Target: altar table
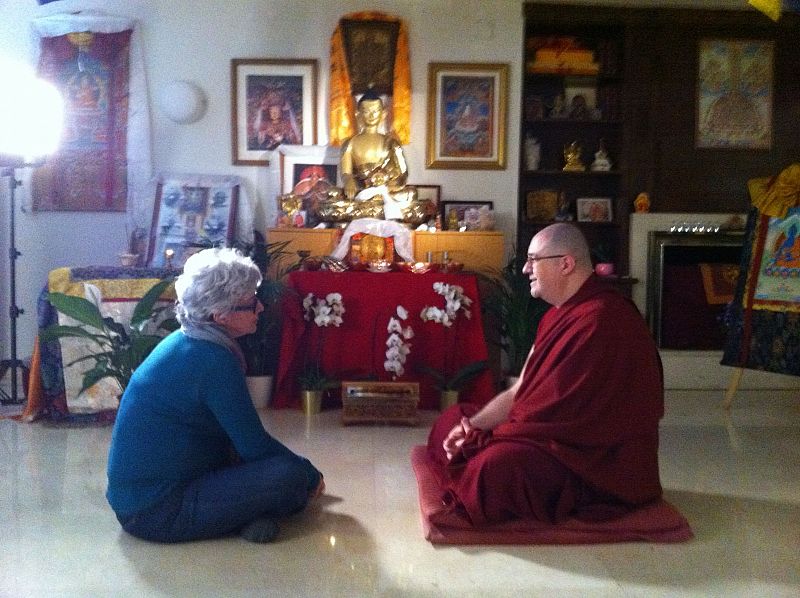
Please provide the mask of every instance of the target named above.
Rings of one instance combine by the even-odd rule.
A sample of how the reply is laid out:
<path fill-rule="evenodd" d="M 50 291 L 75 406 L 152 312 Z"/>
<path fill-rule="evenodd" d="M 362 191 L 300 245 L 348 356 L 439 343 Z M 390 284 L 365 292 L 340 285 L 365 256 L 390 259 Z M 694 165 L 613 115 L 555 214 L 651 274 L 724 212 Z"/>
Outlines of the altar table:
<path fill-rule="evenodd" d="M 284 321 L 276 385 L 272 406 L 276 408 L 299 407 L 300 390 L 297 379 L 304 366 L 314 361 L 319 353 L 324 372 L 337 380 L 376 379 L 389 382 L 393 378 L 384 369 L 388 321 L 400 304 L 409 312 L 403 327 L 410 325 L 414 332 L 404 374 L 398 381 L 420 382 L 420 409 L 439 409 L 439 393 L 431 376 L 417 371 L 418 364 L 424 364 L 436 370 L 454 373 L 467 364 L 489 358 L 484 336 L 476 276 L 469 274 L 415 273 L 395 272 L 382 273 L 362 272 L 297 271 L 287 277 L 289 291 L 284 298 Z M 460 311 L 454 325 L 449 328 L 435 322 L 422 320 L 419 315 L 425 306 L 434 306 L 444 309 L 446 299 L 434 291 L 433 284 L 438 281 L 461 286 L 472 301 L 470 319 Z M 320 298 L 335 292 L 341 294 L 345 310 L 342 326 L 321 328 L 303 319 L 302 299 L 311 293 Z M 460 393 L 460 402 L 471 402 L 482 405 L 494 396 L 493 375 L 487 368 L 470 381 Z M 341 406 L 339 393 L 335 391 L 323 406 Z"/>

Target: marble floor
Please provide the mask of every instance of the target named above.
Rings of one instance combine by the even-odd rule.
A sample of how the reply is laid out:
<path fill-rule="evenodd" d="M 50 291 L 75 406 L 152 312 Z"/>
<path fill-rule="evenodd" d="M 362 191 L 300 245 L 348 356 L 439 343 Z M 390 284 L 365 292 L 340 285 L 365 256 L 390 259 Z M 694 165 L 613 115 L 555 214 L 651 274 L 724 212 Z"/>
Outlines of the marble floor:
<path fill-rule="evenodd" d="M 271 545 L 254 545 L 237 538 L 168 546 L 140 542 L 122 532 L 103 498 L 109 428 L 68 429 L 0 421 L 0 598 L 186 596 L 191 598 L 254 596 L 296 597 L 439 596 L 550 596 L 567 597 L 736 596 L 759 597 L 800 596 L 800 398 L 797 391 L 740 391 L 730 414 L 719 408 L 721 391 L 671 391 L 662 428 L 661 469 L 667 498 L 687 516 L 697 537 L 678 545 L 630 544 L 583 546 L 535 546 L 433 547 L 421 537 L 416 487 L 408 456 L 411 447 L 425 440 L 427 427 L 342 427 L 334 410 L 309 419 L 295 411 L 266 411 L 261 414 L 267 428 L 293 449 L 310 457 L 325 472 L 329 495 L 314 509 L 282 524 L 281 538 Z M 423 421 L 428 425 L 434 414 L 426 413 Z"/>

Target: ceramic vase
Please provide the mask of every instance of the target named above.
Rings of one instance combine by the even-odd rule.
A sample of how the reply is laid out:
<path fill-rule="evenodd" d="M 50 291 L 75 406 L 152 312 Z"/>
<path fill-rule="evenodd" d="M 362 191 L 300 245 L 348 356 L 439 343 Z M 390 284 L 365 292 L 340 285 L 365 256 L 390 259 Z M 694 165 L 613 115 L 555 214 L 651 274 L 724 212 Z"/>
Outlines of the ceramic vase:
<path fill-rule="evenodd" d="M 308 416 L 317 414 L 321 412 L 322 395 L 324 391 L 316 390 L 301 390 L 301 396 L 303 412 Z"/>
<path fill-rule="evenodd" d="M 246 376 L 246 382 L 253 404 L 256 409 L 263 409 L 268 406 L 272 390 L 272 376 Z"/>

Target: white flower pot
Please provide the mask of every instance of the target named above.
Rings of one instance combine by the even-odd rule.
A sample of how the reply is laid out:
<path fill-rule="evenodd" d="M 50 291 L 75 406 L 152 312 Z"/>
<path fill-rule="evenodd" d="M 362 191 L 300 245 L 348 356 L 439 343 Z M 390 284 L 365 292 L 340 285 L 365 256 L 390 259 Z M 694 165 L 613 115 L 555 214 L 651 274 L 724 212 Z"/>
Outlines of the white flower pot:
<path fill-rule="evenodd" d="M 246 382 L 251 398 L 256 409 L 263 409 L 267 407 L 271 398 L 273 377 L 271 376 L 247 376 Z"/>

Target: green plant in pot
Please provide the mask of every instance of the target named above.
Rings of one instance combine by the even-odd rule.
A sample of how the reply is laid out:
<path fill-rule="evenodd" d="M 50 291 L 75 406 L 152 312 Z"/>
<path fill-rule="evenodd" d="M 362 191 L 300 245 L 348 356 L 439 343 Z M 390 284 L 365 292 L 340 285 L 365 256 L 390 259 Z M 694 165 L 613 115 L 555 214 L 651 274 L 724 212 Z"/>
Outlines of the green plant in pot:
<path fill-rule="evenodd" d="M 258 319 L 256 330 L 251 334 L 243 336 L 237 339 L 244 354 L 248 376 L 267 376 L 274 375 L 277 365 L 282 325 L 281 301 L 287 287 L 282 280 L 283 276 L 293 268 L 280 268 L 281 262 L 292 253 L 286 250 L 290 241 L 267 243 L 264 238 L 258 231 L 254 231 L 254 240 L 252 244 L 238 247 L 250 256 L 258 266 L 264 277 L 256 293 L 264 308 Z M 272 264 L 277 264 L 277 273 L 274 278 L 269 276 Z"/>
<path fill-rule="evenodd" d="M 81 392 L 85 391 L 103 378 L 110 377 L 116 381 L 122 394 L 127 386 L 133 373 L 161 340 L 166 332 L 176 330 L 179 326 L 174 317 L 163 318 L 163 311 L 171 309 L 171 305 L 157 305 L 158 300 L 174 281 L 170 278 L 158 282 L 137 302 L 129 323 L 125 324 L 103 315 L 96 304 L 84 298 L 54 292 L 48 294 L 48 300 L 59 312 L 77 321 L 77 325 L 54 324 L 44 329 L 40 337 L 43 342 L 64 338 L 75 338 L 87 340 L 96 347 L 96 351 L 73 361 L 65 366 L 85 361 L 92 361 L 92 367 L 84 373 Z"/>
<path fill-rule="evenodd" d="M 522 271 L 525 264 L 525 256 L 513 256 L 497 276 L 489 279 L 488 291 L 482 299 L 483 310 L 494 320 L 499 332 L 499 344 L 507 359 L 507 375 L 512 376 L 519 376 L 534 340 L 541 318 L 550 306 L 546 301 L 532 297 L 530 293 L 530 280 Z"/>

